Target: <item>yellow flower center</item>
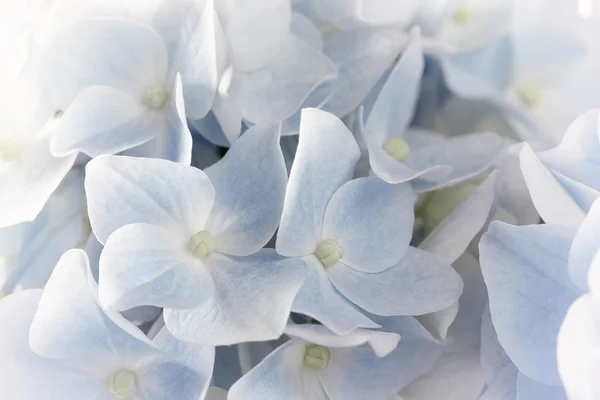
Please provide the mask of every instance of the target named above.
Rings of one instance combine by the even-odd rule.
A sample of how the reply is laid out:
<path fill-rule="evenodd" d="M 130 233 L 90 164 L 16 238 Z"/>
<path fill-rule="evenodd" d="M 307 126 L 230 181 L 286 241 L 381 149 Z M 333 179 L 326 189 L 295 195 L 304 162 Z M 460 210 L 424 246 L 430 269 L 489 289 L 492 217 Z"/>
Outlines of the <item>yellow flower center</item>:
<path fill-rule="evenodd" d="M 310 368 L 319 370 L 323 370 L 327 368 L 330 358 L 330 354 L 329 350 L 325 347 L 318 345 L 308 345 L 305 353 L 304 360 L 304 364 Z"/>
<path fill-rule="evenodd" d="M 132 400 L 137 392 L 137 378 L 134 372 L 127 370 L 120 370 L 109 376 L 106 382 L 106 390 L 118 400 Z"/>
<path fill-rule="evenodd" d="M 152 110 L 159 110 L 164 107 L 167 102 L 169 98 L 169 93 L 160 86 L 154 86 L 145 92 L 142 97 L 142 103 Z"/>
<path fill-rule="evenodd" d="M 314 254 L 321 262 L 325 267 L 330 266 L 335 264 L 342 258 L 344 253 L 343 249 L 336 240 L 332 239 L 326 239 L 319 244 L 315 250 Z"/>
<path fill-rule="evenodd" d="M 541 95 L 539 86 L 535 84 L 529 83 L 518 85 L 515 90 L 518 97 L 522 104 L 527 108 L 533 108 L 539 105 L 541 101 Z"/>
<path fill-rule="evenodd" d="M 407 158 L 410 152 L 410 149 L 408 145 L 403 139 L 397 138 L 390 138 L 384 142 L 382 147 L 385 152 L 397 161 L 401 163 Z"/>
<path fill-rule="evenodd" d="M 207 257 L 215 248 L 215 240 L 210 233 L 206 230 L 202 230 L 195 234 L 190 240 L 188 247 L 194 256 L 201 259 Z"/>

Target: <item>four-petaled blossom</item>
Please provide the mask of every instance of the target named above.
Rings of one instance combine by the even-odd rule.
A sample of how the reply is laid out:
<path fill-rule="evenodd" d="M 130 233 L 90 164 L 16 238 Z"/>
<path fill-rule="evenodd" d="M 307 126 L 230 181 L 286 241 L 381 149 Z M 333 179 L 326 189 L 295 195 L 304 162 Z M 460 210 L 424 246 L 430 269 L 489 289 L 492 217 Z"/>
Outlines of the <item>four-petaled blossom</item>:
<path fill-rule="evenodd" d="M 214 360 L 214 347 L 180 343 L 164 328 L 151 341 L 136 327 L 117 313 L 104 310 L 98 302 L 97 284 L 92 277 L 87 257 L 82 250 L 71 250 L 63 256 L 44 290 L 28 290 L 13 294 L 0 301 L 0 318 L 2 325 L 11 327 L 0 332 L 0 354 L 3 364 L 0 376 L 2 395 L 15 400 L 38 399 L 42 400 L 69 399 L 161 400 L 170 399 L 197 400 L 204 397 L 211 377 Z"/>
<path fill-rule="evenodd" d="M 287 176 L 279 143 L 279 124 L 252 127 L 235 144 L 223 159 L 204 171 L 195 168 L 162 160 L 110 156 L 98 157 L 87 165 L 86 187 L 91 225 L 95 234 L 105 246 L 100 258 L 100 301 L 110 309 L 123 310 L 142 305 L 163 306 L 166 325 L 174 336 L 187 341 L 220 345 L 242 342 L 275 339 L 280 336 L 288 318 L 292 302 L 304 279 L 306 268 L 300 260 L 287 259 L 278 255 L 271 249 L 262 249 L 275 233 L 282 210 Z"/>

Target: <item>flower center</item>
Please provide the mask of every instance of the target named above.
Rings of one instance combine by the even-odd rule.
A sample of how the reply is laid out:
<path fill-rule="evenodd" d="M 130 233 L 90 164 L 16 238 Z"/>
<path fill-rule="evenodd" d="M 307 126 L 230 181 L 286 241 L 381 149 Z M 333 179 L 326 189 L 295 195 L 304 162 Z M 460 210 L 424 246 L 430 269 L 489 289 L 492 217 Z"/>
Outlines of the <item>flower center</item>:
<path fill-rule="evenodd" d="M 410 149 L 408 145 L 403 139 L 397 138 L 390 138 L 384 142 L 382 147 L 385 152 L 397 161 L 401 163 L 407 158 L 410 152 Z"/>
<path fill-rule="evenodd" d="M 109 376 L 106 382 L 106 390 L 118 400 L 132 400 L 137 391 L 137 378 L 134 372 L 127 370 L 120 370 Z"/>
<path fill-rule="evenodd" d="M 531 108 L 535 107 L 539 105 L 541 101 L 541 95 L 539 86 L 535 84 L 529 83 L 518 85 L 515 90 L 518 97 L 522 104 L 527 108 Z"/>
<path fill-rule="evenodd" d="M 39 6 L 43 11 L 47 11 L 48 10 L 54 5 L 55 1 L 56 0 L 39 0 Z"/>
<path fill-rule="evenodd" d="M 471 17 L 471 11 L 465 6 L 463 5 L 459 5 L 455 10 L 451 17 L 453 22 L 458 25 L 462 25 L 466 23 Z"/>
<path fill-rule="evenodd" d="M 304 360 L 304 364 L 310 368 L 314 369 L 323 370 L 327 368 L 330 358 L 330 354 L 329 350 L 325 347 L 318 345 L 308 345 L 305 352 Z"/>
<path fill-rule="evenodd" d="M 207 257 L 215 248 L 215 241 L 211 234 L 206 230 L 202 230 L 195 234 L 190 240 L 188 247 L 194 256 L 201 259 Z"/>
<path fill-rule="evenodd" d="M 344 253 L 343 249 L 336 240 L 332 239 L 326 239 L 319 244 L 315 250 L 314 254 L 321 262 L 325 267 L 330 266 L 335 264 L 342 258 Z"/>
<path fill-rule="evenodd" d="M 0 159 L 3 161 L 8 162 L 17 160 L 21 155 L 23 151 L 25 146 L 23 141 L 18 139 L 15 137 L 6 138 L 0 139 Z"/>
<path fill-rule="evenodd" d="M 142 97 L 142 103 L 152 110 L 158 110 L 164 107 L 167 102 L 169 98 L 169 93 L 160 86 L 154 86 L 145 92 Z"/>

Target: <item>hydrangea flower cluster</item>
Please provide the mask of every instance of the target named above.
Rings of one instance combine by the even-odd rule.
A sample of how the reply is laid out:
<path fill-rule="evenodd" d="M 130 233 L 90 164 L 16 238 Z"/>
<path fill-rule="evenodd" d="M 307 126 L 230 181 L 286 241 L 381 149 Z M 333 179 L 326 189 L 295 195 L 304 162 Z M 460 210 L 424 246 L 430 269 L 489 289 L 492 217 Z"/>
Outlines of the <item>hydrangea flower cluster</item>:
<path fill-rule="evenodd" d="M 600 400 L 600 48 L 598 20 L 583 18 L 572 0 L 22 0 L 0 2 L 0 342 L 0 398 L 15 400 L 281 400 Z"/>

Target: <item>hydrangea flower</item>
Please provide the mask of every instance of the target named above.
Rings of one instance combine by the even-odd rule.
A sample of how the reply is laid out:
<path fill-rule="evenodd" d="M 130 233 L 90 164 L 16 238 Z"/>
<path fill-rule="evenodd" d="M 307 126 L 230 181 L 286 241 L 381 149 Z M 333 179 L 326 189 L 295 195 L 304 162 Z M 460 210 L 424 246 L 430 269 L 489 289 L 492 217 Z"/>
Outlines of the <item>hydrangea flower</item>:
<path fill-rule="evenodd" d="M 97 301 L 97 285 L 91 276 L 86 254 L 79 250 L 71 250 L 63 256 L 44 290 L 28 290 L 10 295 L 0 301 L 0 320 L 12 329 L 3 329 L 0 333 L 0 352 L 2 359 L 11 368 L 4 368 L 1 377 L 3 395 L 15 399 L 54 399 L 61 398 L 116 399 L 164 399 L 171 398 L 195 400 L 204 397 L 211 377 L 214 352 L 212 347 L 186 344 L 176 341 L 164 328 L 152 341 L 119 314 L 104 310 Z"/>
<path fill-rule="evenodd" d="M 195 168 L 161 160 L 120 157 L 100 157 L 90 162 L 87 167 L 86 188 L 91 225 L 99 241 L 105 245 L 100 258 L 100 301 L 110 309 L 123 310 L 142 305 L 164 307 L 163 315 L 168 329 L 177 337 L 191 342 L 223 345 L 247 341 L 276 339 L 282 332 L 290 311 L 291 304 L 305 277 L 305 267 L 300 260 L 287 259 L 268 249 L 261 250 L 274 234 L 280 217 L 286 182 L 286 172 L 279 144 L 279 126 L 275 124 L 252 127 L 240 138 L 223 159 L 204 172 Z"/>
<path fill-rule="evenodd" d="M 277 399 L 284 398 L 337 399 L 390 398 L 404 386 L 429 369 L 441 354 L 441 349 L 422 326 L 412 317 L 398 317 L 382 320 L 382 332 L 359 329 L 343 336 L 335 334 L 322 325 L 288 325 L 286 332 L 292 339 L 279 347 L 230 388 L 228 399 Z"/>
<path fill-rule="evenodd" d="M 148 155 L 165 158 L 189 164 L 191 156 L 191 136 L 185 121 L 181 82 L 176 76 L 176 66 L 170 63 L 166 47 L 160 36 L 152 29 L 134 20 L 119 18 L 91 18 L 77 21 L 56 35 L 44 53 L 44 80 L 53 103 L 63 113 L 56 121 L 51 142 L 52 153 L 61 156 L 81 152 L 93 157 L 103 154 L 113 154 L 147 143 Z"/>
<path fill-rule="evenodd" d="M 375 177 L 351 179 L 360 152 L 352 135 L 339 119 L 328 113 L 314 109 L 305 109 L 302 114 L 299 143 L 287 188 L 284 207 L 276 242 L 276 252 L 287 257 L 300 257 L 308 266 L 308 276 L 294 302 L 292 310 L 315 318 L 337 333 L 346 333 L 355 328 L 372 326 L 357 311 L 350 302 L 373 314 L 384 315 L 417 315 L 439 310 L 455 302 L 462 290 L 462 282 L 450 266 L 433 254 L 408 245 L 412 234 L 414 193 L 408 184 L 391 185 Z"/>

